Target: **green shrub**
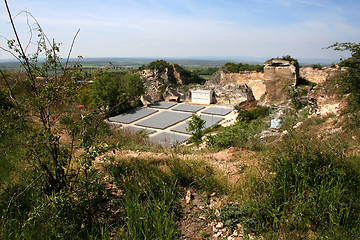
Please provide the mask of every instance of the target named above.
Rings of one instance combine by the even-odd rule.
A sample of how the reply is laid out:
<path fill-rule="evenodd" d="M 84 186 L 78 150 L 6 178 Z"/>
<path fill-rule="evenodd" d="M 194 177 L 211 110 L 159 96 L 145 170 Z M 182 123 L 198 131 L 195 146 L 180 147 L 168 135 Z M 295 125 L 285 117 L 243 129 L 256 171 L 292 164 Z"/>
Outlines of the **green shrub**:
<path fill-rule="evenodd" d="M 260 106 L 256 106 L 256 107 L 250 110 L 241 110 L 238 114 L 237 119 L 238 121 L 242 121 L 249 122 L 256 119 L 260 119 L 268 116 L 269 114 L 269 109 L 268 107 Z M 236 108 L 236 107 L 234 108 L 238 110 L 240 110 Z"/>
<path fill-rule="evenodd" d="M 339 63 L 339 66 L 347 68 L 347 71 L 340 76 L 337 81 L 343 94 L 349 94 L 348 100 L 349 104 L 348 110 L 351 112 L 357 112 L 360 108 L 360 80 L 359 82 L 360 74 L 360 43 L 344 42 L 346 43 L 335 43 L 327 48 L 333 48 L 338 51 L 348 51 L 351 53 L 351 57 Z"/>
<path fill-rule="evenodd" d="M 205 120 L 201 119 L 202 118 L 198 115 L 194 113 L 193 112 L 191 120 L 188 122 L 188 126 L 186 127 L 186 131 L 192 134 L 190 141 L 197 143 L 197 144 L 200 143 L 203 135 L 203 133 L 202 131 L 205 125 Z"/>
<path fill-rule="evenodd" d="M 238 73 L 244 71 L 252 71 L 263 72 L 263 65 L 253 65 L 245 64 L 241 63 L 237 64 L 231 62 L 227 62 L 222 68 L 224 72 L 229 73 Z"/>
<path fill-rule="evenodd" d="M 255 134 L 259 133 L 268 126 L 262 119 L 257 119 L 250 122 L 243 121 L 239 121 L 232 125 L 224 128 L 223 131 L 215 135 L 211 135 L 207 136 L 207 144 L 214 148 L 221 149 L 231 147 L 231 146 L 242 147 L 248 146 L 250 144 L 250 140 Z"/>
<path fill-rule="evenodd" d="M 320 64 L 313 64 L 310 66 L 314 69 L 322 70 L 322 65 Z"/>
<path fill-rule="evenodd" d="M 139 70 L 150 69 L 154 70 L 155 69 L 161 70 L 161 71 L 166 69 L 167 68 L 171 67 L 171 65 L 167 62 L 164 60 L 158 60 L 154 61 L 145 66 L 144 64 L 143 66 L 139 68 Z"/>
<path fill-rule="evenodd" d="M 64 191 L 45 195 L 40 189 L 32 187 L 28 181 L 8 187 L 6 193 L 0 195 L 1 202 L 10 203 L 0 207 L 0 209 L 3 214 L 2 223 L 4 227 L 3 239 L 80 239 L 99 238 L 104 239 L 109 232 L 105 233 L 102 229 L 111 229 L 111 223 L 106 216 L 110 219 L 115 217 L 108 210 L 109 197 L 107 192 L 101 182 L 93 179 L 92 185 L 86 191 L 84 186 L 76 191 L 76 194 L 70 194 Z"/>

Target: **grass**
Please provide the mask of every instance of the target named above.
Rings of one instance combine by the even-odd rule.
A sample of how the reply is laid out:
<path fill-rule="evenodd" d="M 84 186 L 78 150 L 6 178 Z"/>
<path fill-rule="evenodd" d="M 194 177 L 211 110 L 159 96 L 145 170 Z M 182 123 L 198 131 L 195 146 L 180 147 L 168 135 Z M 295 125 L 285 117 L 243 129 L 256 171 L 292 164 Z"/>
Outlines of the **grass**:
<path fill-rule="evenodd" d="M 182 215 L 182 210 L 180 204 L 180 199 L 183 193 L 182 189 L 186 187 L 191 187 L 208 191 L 222 191 L 224 188 L 223 183 L 219 181 L 212 167 L 204 162 L 195 160 L 186 161 L 175 158 L 168 160 L 159 160 L 151 158 L 132 158 L 128 159 L 113 160 L 114 162 L 107 167 L 112 177 L 112 180 L 121 191 L 121 204 L 124 214 L 124 223 L 123 227 L 124 231 L 121 238 L 128 239 L 177 239 L 179 236 L 179 231 L 177 227 L 177 222 Z"/>
<path fill-rule="evenodd" d="M 288 239 L 308 238 L 312 233 L 318 237 L 331 239 L 338 238 L 344 239 L 356 237 L 359 233 L 360 213 L 360 161 L 359 157 L 345 154 L 344 151 L 347 147 L 343 139 L 336 138 L 321 142 L 314 136 L 303 134 L 295 133 L 289 135 L 268 153 L 265 163 L 267 174 L 260 175 L 249 172 L 248 178 L 244 180 L 242 188 L 249 193 L 246 201 L 229 207 L 223 210 L 222 219 L 230 226 L 238 222 L 243 223 L 248 229 L 269 238 L 284 236 Z"/>
<path fill-rule="evenodd" d="M 21 177 L 21 169 L 25 168 L 26 162 L 24 161 L 26 158 L 26 154 L 23 146 L 25 143 L 25 135 L 16 124 L 19 120 L 17 115 L 15 111 L 10 110 L 6 111 L 0 108 L 0 194 L 2 189 L 12 182 Z"/>

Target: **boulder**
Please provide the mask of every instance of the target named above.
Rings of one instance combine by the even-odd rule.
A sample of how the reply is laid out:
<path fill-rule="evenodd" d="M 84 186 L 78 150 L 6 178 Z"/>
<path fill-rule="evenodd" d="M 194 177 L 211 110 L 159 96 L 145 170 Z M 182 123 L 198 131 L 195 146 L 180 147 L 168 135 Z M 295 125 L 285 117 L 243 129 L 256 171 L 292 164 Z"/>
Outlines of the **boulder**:
<path fill-rule="evenodd" d="M 162 96 L 165 101 L 172 101 L 179 102 L 181 100 L 181 96 L 177 89 L 175 87 L 167 86 Z"/>
<path fill-rule="evenodd" d="M 146 95 L 142 95 L 140 99 L 143 105 L 143 106 L 147 107 L 149 105 L 153 104 L 154 102 L 151 97 L 152 96 Z"/>

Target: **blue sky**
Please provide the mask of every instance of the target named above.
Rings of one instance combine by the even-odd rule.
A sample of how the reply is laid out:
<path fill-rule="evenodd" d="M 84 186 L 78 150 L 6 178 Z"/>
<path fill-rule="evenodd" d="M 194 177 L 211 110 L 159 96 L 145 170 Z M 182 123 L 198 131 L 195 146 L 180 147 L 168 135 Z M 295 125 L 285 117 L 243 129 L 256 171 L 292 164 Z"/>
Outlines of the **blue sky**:
<path fill-rule="evenodd" d="M 355 0 L 241 0 L 116 0 L 7 0 L 14 16 L 24 10 L 28 11 L 38 20 L 48 37 L 62 43 L 63 56 L 66 55 L 76 31 L 80 29 L 72 55 L 74 57 L 80 55 L 85 57 L 181 57 L 212 56 L 216 57 L 231 56 L 271 57 L 290 55 L 296 58 L 332 58 L 337 59 L 348 54 L 322 49 L 336 42 L 360 42 L 360 1 Z M 14 38 L 6 12 L 4 2 L 0 6 L 0 35 L 8 39 Z M 25 43 L 29 37 L 25 14 L 20 14 L 14 19 Z M 10 58 L 7 54 L 0 50 L 0 58 Z M 3 37 L 0 41 L 1 47 L 6 45 Z"/>

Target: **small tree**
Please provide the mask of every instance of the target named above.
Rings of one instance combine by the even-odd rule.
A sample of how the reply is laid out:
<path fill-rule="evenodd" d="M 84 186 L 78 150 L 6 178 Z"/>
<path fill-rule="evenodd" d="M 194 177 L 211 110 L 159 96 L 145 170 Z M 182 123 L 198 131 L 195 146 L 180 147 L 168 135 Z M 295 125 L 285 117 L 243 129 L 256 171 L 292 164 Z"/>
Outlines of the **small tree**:
<path fill-rule="evenodd" d="M 130 73 L 132 72 L 127 72 L 123 77 L 124 87 L 125 93 L 129 101 L 133 102 L 134 101 L 140 97 L 145 91 L 145 87 L 143 81 L 138 74 Z"/>
<path fill-rule="evenodd" d="M 115 115 L 119 113 L 124 111 L 134 105 L 137 99 L 144 93 L 145 89 L 144 84 L 142 80 L 138 74 L 129 72 L 122 74 L 112 75 L 108 73 L 104 73 L 96 78 L 93 83 L 90 87 L 90 99 L 92 107 L 100 109 L 105 110 L 106 115 L 110 116 Z"/>
<path fill-rule="evenodd" d="M 69 61 L 72 48 L 77 34 L 75 36 L 66 61 L 61 61 L 59 45 L 54 40 L 50 40 L 34 17 L 29 13 L 25 12 L 28 18 L 28 24 L 33 19 L 35 27 L 30 29 L 31 36 L 36 35 L 32 31 L 38 31 L 35 51 L 31 54 L 27 53 L 27 49 L 21 42 L 6 0 L 4 0 L 15 36 L 15 40 L 8 40 L 8 49 L 1 47 L 1 49 L 10 53 L 18 60 L 25 71 L 25 76 L 16 78 L 7 75 L 0 69 L 1 80 L 8 89 L 11 98 L 22 119 L 22 129 L 27 134 L 26 138 L 27 160 L 43 183 L 43 190 L 47 193 L 59 192 L 65 188 L 69 188 L 80 174 L 73 174 L 73 161 L 78 160 L 87 179 L 91 162 L 100 152 L 94 136 L 98 133 L 98 129 L 103 123 L 103 115 L 96 113 L 85 113 L 81 116 L 74 114 L 67 127 L 59 124 L 60 119 L 67 113 L 75 108 L 79 86 L 74 79 L 83 78 L 81 64 L 76 63 L 70 66 Z M 65 146 L 60 140 L 63 133 L 68 133 L 71 139 L 70 147 Z M 75 143 L 80 143 L 78 147 L 83 148 L 84 153 L 79 159 L 74 155 Z"/>
<path fill-rule="evenodd" d="M 188 127 L 186 128 L 187 132 L 193 133 L 192 134 L 191 140 L 196 143 L 200 143 L 201 139 L 203 135 L 202 130 L 204 129 L 205 125 L 205 120 L 201 119 L 202 118 L 198 115 L 194 113 L 193 112 L 191 120 L 188 123 Z"/>
<path fill-rule="evenodd" d="M 360 80 L 359 82 L 360 76 L 360 43 L 344 42 L 346 43 L 335 43 L 327 48 L 332 48 L 337 51 L 349 51 L 351 54 L 351 58 L 342 61 L 339 65 L 347 68 L 347 71 L 340 77 L 339 82 L 341 90 L 346 94 L 350 94 L 349 99 L 349 103 L 350 111 L 355 112 L 360 108 Z"/>

